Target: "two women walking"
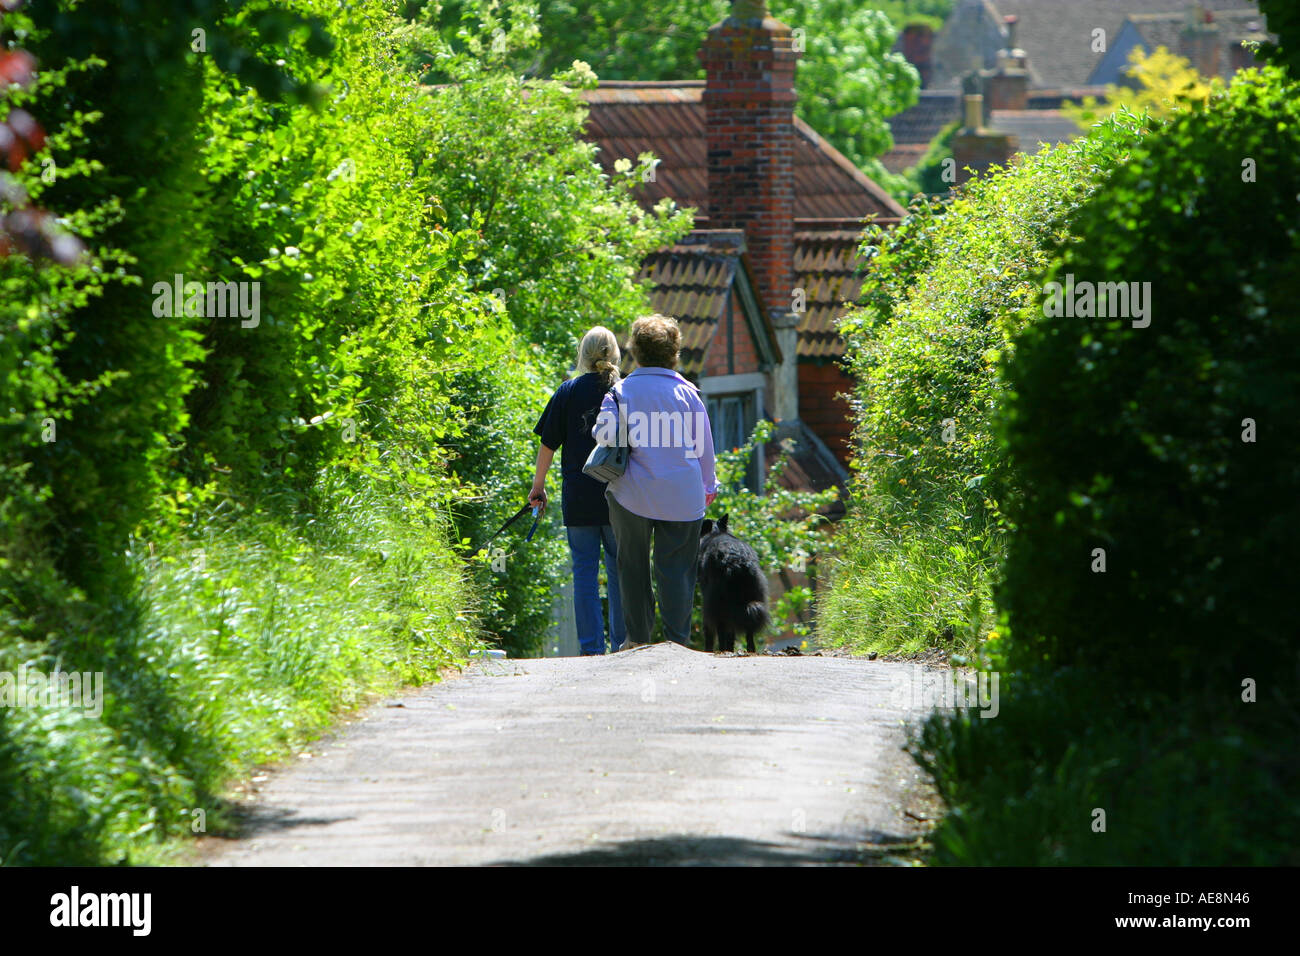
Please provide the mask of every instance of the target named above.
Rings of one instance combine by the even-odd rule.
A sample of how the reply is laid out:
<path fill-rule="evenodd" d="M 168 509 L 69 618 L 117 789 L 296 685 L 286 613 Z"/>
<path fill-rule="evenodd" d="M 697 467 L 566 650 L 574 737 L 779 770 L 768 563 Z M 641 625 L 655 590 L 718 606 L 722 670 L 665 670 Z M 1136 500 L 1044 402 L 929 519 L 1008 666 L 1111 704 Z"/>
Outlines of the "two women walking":
<path fill-rule="evenodd" d="M 529 503 L 545 506 L 544 480 L 556 448 L 562 448 L 563 506 L 573 568 L 578 635 L 583 654 L 603 654 L 606 634 L 600 611 L 597 566 L 602 545 L 609 584 L 609 646 L 649 643 L 655 616 L 655 589 L 665 636 L 679 644 L 689 645 L 700 528 L 705 510 L 718 493 L 712 436 L 706 408 L 695 386 L 677 372 L 681 335 L 676 320 L 655 314 L 633 323 L 630 348 L 638 367 L 620 382 L 618 375 L 619 353 L 615 336 L 603 327 L 592 328 L 581 341 L 577 366 L 579 375 L 557 388 L 535 430 L 542 440 Z M 631 451 L 624 475 L 604 485 L 581 472 L 595 444 L 627 444 Z"/>

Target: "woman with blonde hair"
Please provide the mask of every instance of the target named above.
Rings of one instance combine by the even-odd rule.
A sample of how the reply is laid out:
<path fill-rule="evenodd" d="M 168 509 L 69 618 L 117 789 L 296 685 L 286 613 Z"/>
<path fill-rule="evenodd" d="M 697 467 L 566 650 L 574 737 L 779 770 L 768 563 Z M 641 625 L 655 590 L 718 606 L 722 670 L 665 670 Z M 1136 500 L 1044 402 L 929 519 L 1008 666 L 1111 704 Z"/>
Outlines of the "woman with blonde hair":
<path fill-rule="evenodd" d="M 584 656 L 605 654 L 606 633 L 599 592 L 599 567 L 603 547 L 608 583 L 608 635 L 611 651 L 619 650 L 626 636 L 617 573 L 617 548 L 604 495 L 605 484 L 583 474 L 582 468 L 595 445 L 591 430 L 604 395 L 619 382 L 620 347 L 612 331 L 598 325 L 584 334 L 577 353 L 577 374 L 555 390 L 534 430 L 541 440 L 529 501 L 534 507 L 546 508 L 545 479 L 556 449 L 561 449 L 562 507 L 574 580 L 574 611 L 581 652 Z"/>
<path fill-rule="evenodd" d="M 630 348 L 638 366 L 614 393 L 605 397 L 593 434 L 599 445 L 625 445 L 631 448 L 624 474 L 608 483 L 605 491 L 616 542 L 620 595 L 625 609 L 628 646 L 649 642 L 657 605 L 652 585 L 651 553 L 653 541 L 653 577 L 658 593 L 658 606 L 666 638 L 689 647 L 700 530 L 706 507 L 713 502 L 718 490 L 711 427 L 698 388 L 676 371 L 680 347 L 680 331 L 676 319 L 658 314 L 638 319 L 632 326 Z"/>

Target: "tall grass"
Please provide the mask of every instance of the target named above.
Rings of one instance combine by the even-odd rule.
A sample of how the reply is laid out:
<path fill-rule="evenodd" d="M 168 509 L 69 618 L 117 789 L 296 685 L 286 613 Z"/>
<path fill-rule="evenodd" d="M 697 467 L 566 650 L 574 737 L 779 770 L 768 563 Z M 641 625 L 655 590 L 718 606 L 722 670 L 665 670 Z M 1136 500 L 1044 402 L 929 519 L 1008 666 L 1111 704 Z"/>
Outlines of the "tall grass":
<path fill-rule="evenodd" d="M 190 832 L 202 809 L 209 833 L 223 826 L 221 790 L 234 775 L 283 755 L 325 729 L 338 715 L 400 685 L 433 680 L 441 667 L 463 660 L 476 638 L 464 609 L 472 602 L 441 522 L 401 513 L 376 492 L 358 493 L 337 486 L 322 493 L 320 508 L 287 524 L 252 506 L 216 508 L 184 538 L 154 547 L 141 541 L 131 557 L 139 582 L 138 593 L 94 622 L 89 632 L 22 656 L 12 649 L 0 667 L 103 671 L 106 701 L 98 719 L 63 707 L 0 708 L 0 864 L 86 864 L 164 860 L 172 850 L 167 838 Z"/>
<path fill-rule="evenodd" d="M 888 655 L 911 655 L 939 648 L 970 659 L 997 621 L 991 594 L 1005 545 L 1003 535 L 971 518 L 957 504 L 939 504 L 915 513 L 899 514 L 905 504 L 882 495 L 870 508 L 860 507 L 839 526 L 839 548 L 831 570 L 831 585 L 819 599 L 819 643 L 829 646 L 847 647 L 856 653 L 875 652 Z"/>

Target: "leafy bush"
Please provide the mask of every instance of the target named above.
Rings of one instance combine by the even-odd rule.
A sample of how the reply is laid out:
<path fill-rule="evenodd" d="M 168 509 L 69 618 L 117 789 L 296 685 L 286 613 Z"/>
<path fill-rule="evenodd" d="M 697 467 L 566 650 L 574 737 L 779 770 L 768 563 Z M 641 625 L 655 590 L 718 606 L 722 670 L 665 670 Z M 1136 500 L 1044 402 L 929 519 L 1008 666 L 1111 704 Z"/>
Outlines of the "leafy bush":
<path fill-rule="evenodd" d="M 518 360 L 528 349 L 516 340 L 513 350 L 498 353 L 490 369 L 456 375 L 454 382 L 462 413 L 473 424 L 454 444 L 454 465 L 468 497 L 454 505 L 453 513 L 458 536 L 472 554 L 525 503 L 537 452 L 537 440 L 532 430 L 551 392 L 534 362 Z M 538 656 L 552 623 L 555 586 L 568 574 L 567 547 L 559 509 L 548 509 L 530 543 L 523 540 L 531 517 L 521 518 L 468 564 L 480 596 L 481 624 L 512 657 Z M 504 570 L 493 566 L 494 553 L 499 547 L 504 555 Z"/>
<path fill-rule="evenodd" d="M 0 672 L 75 670 L 103 673 L 107 700 L 99 717 L 55 707 L 0 707 L 0 862 L 95 863 L 157 852 L 157 840 L 189 830 L 189 808 L 220 809 L 219 793 L 230 777 L 312 736 L 340 712 L 401 681 L 424 681 L 461 658 L 474 639 L 474 599 L 451 552 L 446 508 L 462 495 L 446 468 L 446 443 L 460 432 L 452 374 L 508 355 L 511 335 L 460 264 L 478 253 L 478 236 L 437 229 L 420 136 L 433 125 L 431 104 L 394 57 L 396 22 L 381 0 L 319 10 L 340 42 L 321 44 L 314 17 L 186 0 L 157 10 L 100 17 L 112 4 L 43 7 L 31 35 L 46 68 L 30 96 L 51 128 L 52 184 L 31 163 L 16 175 L 90 247 L 84 265 L 50 272 L 19 256 L 0 261 L 0 390 L 5 444 L 0 455 Z M 265 280 L 262 322 L 155 313 L 154 282 Z M 251 47 L 235 59 L 265 64 L 284 103 L 262 98 L 215 69 L 230 51 L 218 36 L 209 61 L 189 46 L 196 10 Z M 136 60 L 149 60 L 159 96 L 140 97 Z M 117 38 L 104 58 L 66 59 L 83 44 L 99 48 L 103 33 Z M 306 96 L 327 81 L 335 88 L 329 99 Z M 330 177 L 349 158 L 350 175 Z M 356 416 L 351 437 L 340 420 Z"/>
<path fill-rule="evenodd" d="M 732 531 L 754 547 L 767 574 L 781 576 L 786 592 L 771 605 L 773 634 L 789 629 L 800 636 L 809 633 L 808 617 L 813 608 L 814 592 L 808 585 L 795 585 L 791 574 L 805 574 L 815 583 L 820 559 L 833 555 L 837 542 L 828 532 L 824 511 L 840 497 L 837 487 L 818 492 L 797 491 L 782 483 L 790 449 L 778 446 L 765 476 L 764 493 L 756 496 L 744 482 L 757 448 L 770 446 L 775 427 L 771 421 L 759 420 L 746 444 L 738 448 L 716 452 L 716 469 L 719 491 L 707 514 L 718 518 L 727 514 Z M 698 606 L 695 611 L 696 631 L 700 632 Z"/>
<path fill-rule="evenodd" d="M 831 632 L 878 651 L 938 644 L 948 649 L 953 634 L 961 634 L 965 649 L 991 624 L 991 584 L 1004 540 L 1001 509 L 1018 484 L 992 426 L 993 414 L 1005 391 L 997 367 L 1011 337 L 1027 322 L 1053 244 L 1071 235 L 1075 212 L 1140 133 L 1140 121 L 1126 114 L 1096 128 L 1091 137 L 1033 155 L 999 174 L 970 180 L 950 201 L 920 200 L 896 229 L 869 228 L 862 251 L 871 258 L 862 306 L 840 324 L 848 342 L 848 363 L 858 380 L 856 440 L 860 448 L 847 527 L 848 544 L 838 564 L 827 625 Z"/>
<path fill-rule="evenodd" d="M 1007 370 L 1012 390 L 1006 421 L 1007 444 L 1025 493 L 1010 511 L 1019 531 L 1009 551 L 1004 599 L 1021 665 L 1077 666 L 1105 657 L 1109 667 L 1146 688 L 1161 688 L 1174 699 L 1235 697 L 1242 677 L 1290 672 L 1296 664 L 1291 590 L 1272 570 L 1299 558 L 1294 530 L 1300 520 L 1300 461 L 1295 440 L 1300 398 L 1292 355 L 1300 337 L 1293 310 L 1300 275 L 1292 185 L 1300 172 L 1294 88 L 1273 71 L 1243 74 L 1209 109 L 1180 112 L 1137 147 L 1075 220 L 1080 241 L 1063 249 L 1050 277 L 1055 281 L 1148 283 L 1149 327 L 1129 317 L 1043 317 L 1024 329 Z M 1095 573 L 1097 547 L 1105 550 L 1105 573 Z M 1258 179 L 1242 167 L 1247 158 L 1258 165 Z M 1102 290 L 1097 304 L 1119 312 Z"/>
<path fill-rule="evenodd" d="M 85 596 L 61 570 L 64 542 L 57 532 L 56 516 L 67 509 L 54 495 L 40 461 L 52 454 L 46 446 L 66 436 L 69 417 L 111 381 L 111 372 L 83 381 L 61 365 L 60 358 L 71 342 L 67 317 L 97 299 L 106 283 L 120 281 L 119 268 L 126 258 L 121 251 L 94 241 L 118 212 L 115 200 L 104 200 L 85 209 L 55 209 L 71 233 L 91 242 L 91 250 L 69 267 L 42 269 L 21 256 L 0 256 L 0 456 L 0 609 L 0 635 L 9 640 L 39 642 L 66 623 L 65 613 L 75 621 Z M 102 165 L 73 156 L 84 144 L 95 115 L 89 115 L 66 123 L 49 133 L 42 151 L 12 173 L 0 173 L 1 180 L 26 192 L 34 201 L 48 202 L 49 192 L 62 180 L 97 175 Z M 0 102 L 0 112 L 26 107 L 36 112 L 61 89 L 70 73 L 94 68 L 97 61 L 90 60 L 42 70 L 30 91 L 11 88 Z M 53 185 L 41 177 L 45 169 L 53 169 Z"/>
<path fill-rule="evenodd" d="M 1086 126 L 1121 109 L 1160 118 L 1194 103 L 1205 104 L 1211 95 L 1222 90 L 1223 82 L 1218 76 L 1206 80 L 1190 60 L 1172 53 L 1162 45 L 1149 53 L 1138 45 L 1130 51 L 1126 73 L 1133 83 L 1120 86 L 1110 84 L 1102 101 L 1091 95 L 1085 96 L 1079 105 L 1065 105 L 1063 112 L 1081 125 Z"/>
<path fill-rule="evenodd" d="M 1296 865 L 1300 860 L 1300 810 L 1289 796 L 1295 785 L 1275 770 L 1286 742 L 1268 742 L 1233 727 L 1196 727 L 1171 716 L 1166 706 L 1147 702 L 1121 708 L 1099 691 L 1108 671 L 1068 669 L 1055 673 L 1002 679 L 998 717 L 984 720 L 975 712 L 935 716 L 913 741 L 912 754 L 931 777 L 949 811 L 933 835 L 934 863 L 961 866 L 1128 865 L 1133 866 Z M 1093 830 L 1096 809 L 1105 810 L 1105 831 Z"/>
<path fill-rule="evenodd" d="M 1291 358 L 1300 342 L 1294 311 L 1300 273 L 1294 225 L 1294 183 L 1300 175 L 1296 85 L 1275 68 L 1242 73 L 1206 107 L 1176 112 L 1134 147 L 1074 219 L 1075 240 L 1063 243 L 1045 277 L 1053 281 L 1149 283 L 1149 322 L 1117 306 L 1115 293 L 1100 294 L 1091 315 L 1059 316 L 1053 308 L 1020 331 L 1006 369 L 1010 396 L 1001 425 L 1021 489 L 1006 509 L 1015 524 L 998 599 L 1010 631 L 992 642 L 988 657 L 1008 692 L 996 720 L 935 716 L 915 749 L 951 810 L 935 835 L 940 862 L 1144 865 L 1294 865 L 1300 858 L 1300 813 L 1289 796 L 1300 782 L 1295 742 L 1300 727 L 1288 679 L 1300 672 L 1286 568 L 1297 562 L 1300 478 L 1295 423 L 1300 413 L 1300 384 Z M 1109 816 L 1104 833 L 1091 827 L 1097 807 Z M 1268 173 L 1255 178 L 1242 165 L 1246 158 Z"/>
<path fill-rule="evenodd" d="M 270 104 L 226 77 L 211 75 L 205 109 L 208 120 L 205 171 L 213 204 L 227 213 L 212 227 L 220 250 L 208 278 L 259 283 L 263 314 L 258 324 L 208 318 L 203 326 L 205 380 L 190 401 L 189 453 L 197 481 L 228 470 L 236 487 L 300 495 L 310 487 L 319 468 L 341 460 L 401 486 L 407 494 L 433 493 L 444 458 L 438 446 L 457 432 L 459 417 L 451 413 L 450 373 L 476 358 L 475 339 L 498 335 L 486 298 L 469 291 L 460 264 L 478 255 L 477 235 L 444 230 L 424 144 L 439 124 L 429 100 L 412 78 L 396 70 L 400 33 L 385 4 L 369 0 L 331 22 L 337 48 L 329 61 L 317 61 L 301 43 L 286 58 L 294 72 L 334 86 L 317 107 Z"/>
<path fill-rule="evenodd" d="M 452 82 L 430 90 L 440 121 L 425 143 L 425 163 L 452 230 L 474 230 L 483 240 L 482 255 L 465 262 L 476 289 L 493 294 L 520 336 L 543 347 L 543 360 L 569 365 L 580 335 L 596 323 L 618 329 L 646 312 L 647 298 L 634 281 L 645 254 L 675 241 L 692 227 L 691 217 L 665 199 L 651 214 L 643 211 L 631 195 L 653 157 L 627 157 L 621 173 L 611 179 L 595 164 L 595 146 L 583 139 L 588 110 L 578 91 L 595 86 L 595 74 L 580 64 L 547 80 L 526 80 L 511 72 L 506 63 L 515 50 L 484 35 L 474 46 L 477 56 L 455 53 L 435 32 L 424 38 L 433 45 L 438 64 Z M 525 34 L 518 43 L 533 44 L 536 38 Z M 490 19 L 477 30 L 490 31 Z"/>
<path fill-rule="evenodd" d="M 5 25 L 23 33 L 29 50 L 59 79 L 37 87 L 40 113 L 48 128 L 77 138 L 75 153 L 33 158 L 55 160 L 54 180 L 42 194 L 48 207 L 74 216 L 72 224 L 94 228 L 96 265 L 113 281 L 96 280 L 93 301 L 61 302 L 50 310 L 59 343 L 59 371 L 68 384 L 87 383 L 75 404 L 63 409 L 57 439 L 28 448 L 29 481 L 47 489 L 49 552 L 71 584 L 104 598 L 123 586 L 120 551 L 127 536 L 143 524 L 166 520 L 167 498 L 183 485 L 174 466 L 177 441 L 186 423 L 185 398 L 194 383 L 201 355 L 194 322 L 183 316 L 159 322 L 142 281 L 200 272 L 211 247 L 200 162 L 204 77 L 191 28 L 201 24 L 213 40 L 209 56 L 220 68 L 235 70 L 270 96 L 305 96 L 309 91 L 272 63 L 274 45 L 297 29 L 318 52 L 329 46 L 317 23 L 280 8 L 237 11 L 221 0 L 104 0 L 95 4 L 35 3 L 24 19 L 5 18 Z M 138 67 L 146 62 L 156 96 L 142 96 Z M 93 120 L 93 136 L 78 135 Z M 59 174 L 65 158 L 73 175 Z"/>

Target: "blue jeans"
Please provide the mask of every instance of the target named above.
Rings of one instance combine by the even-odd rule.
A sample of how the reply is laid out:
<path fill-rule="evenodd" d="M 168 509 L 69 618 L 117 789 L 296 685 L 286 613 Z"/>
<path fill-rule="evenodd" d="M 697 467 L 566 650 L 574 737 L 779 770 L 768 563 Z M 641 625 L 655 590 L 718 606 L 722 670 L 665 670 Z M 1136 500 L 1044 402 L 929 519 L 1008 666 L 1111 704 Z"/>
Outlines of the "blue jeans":
<path fill-rule="evenodd" d="M 598 574 L 602 544 L 604 548 L 604 562 L 607 574 L 609 614 L 608 633 L 611 650 L 617 651 L 625 639 L 625 627 L 619 589 L 617 566 L 617 547 L 612 528 L 607 525 L 566 527 L 574 582 L 574 606 L 577 633 L 583 656 L 604 654 L 606 633 L 600 599 Z"/>

